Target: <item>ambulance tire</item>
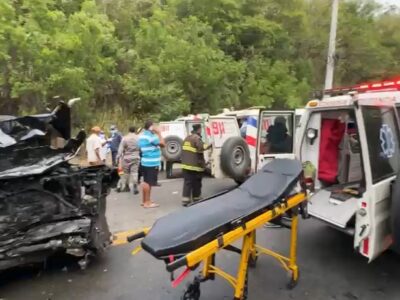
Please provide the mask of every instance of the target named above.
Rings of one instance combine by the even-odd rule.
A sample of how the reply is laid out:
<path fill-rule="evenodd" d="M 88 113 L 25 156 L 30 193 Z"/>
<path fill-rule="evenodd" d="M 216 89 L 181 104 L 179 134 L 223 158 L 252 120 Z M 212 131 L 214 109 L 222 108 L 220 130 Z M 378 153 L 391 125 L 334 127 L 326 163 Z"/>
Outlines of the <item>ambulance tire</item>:
<path fill-rule="evenodd" d="M 162 153 L 164 157 L 167 161 L 170 161 L 175 162 L 180 160 L 182 152 L 182 146 L 183 142 L 182 139 L 177 136 L 168 136 L 164 138 L 165 145 L 166 146 L 162 148 Z"/>
<path fill-rule="evenodd" d="M 400 254 L 400 173 L 399 173 L 394 184 L 392 192 L 391 200 L 391 227 L 393 240 L 392 249 L 398 254 Z"/>
<path fill-rule="evenodd" d="M 222 147 L 221 152 L 221 169 L 225 174 L 233 179 L 237 182 L 244 182 L 249 169 L 251 165 L 250 152 L 247 144 L 243 138 L 239 137 L 229 137 L 225 142 Z"/>

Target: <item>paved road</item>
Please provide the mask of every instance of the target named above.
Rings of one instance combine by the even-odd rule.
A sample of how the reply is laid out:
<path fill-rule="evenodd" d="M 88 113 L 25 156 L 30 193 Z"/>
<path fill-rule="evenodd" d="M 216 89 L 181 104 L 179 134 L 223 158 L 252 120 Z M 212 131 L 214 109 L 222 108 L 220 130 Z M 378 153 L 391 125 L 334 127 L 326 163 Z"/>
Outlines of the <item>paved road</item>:
<path fill-rule="evenodd" d="M 352 239 L 312 219 L 300 222 L 299 243 L 299 261 L 302 279 L 296 289 L 289 291 L 285 289 L 286 274 L 272 258 L 260 257 L 257 269 L 251 270 L 249 279 L 250 285 L 249 300 L 263 299 L 286 300 L 292 299 L 301 300 L 362 300 L 377 299 L 394 300 L 400 298 L 400 258 L 390 252 L 383 255 L 371 264 L 352 250 Z M 163 263 L 155 260 L 142 251 L 136 256 L 129 255 L 134 245 L 114 246 L 103 256 L 95 261 L 84 271 L 79 270 L 74 263 L 57 261 L 49 265 L 46 270 L 28 269 L 8 272 L 0 277 L 0 299 L 15 300 L 23 299 L 42 300 L 78 300 L 83 299 L 92 300 L 168 300 L 179 299 L 183 286 L 173 290 L 169 284 L 169 276 L 166 272 Z M 180 193 L 182 181 L 178 180 L 163 182 L 162 187 L 155 189 L 154 200 L 161 204 L 161 208 L 144 210 L 139 205 L 139 198 L 126 194 L 111 194 L 108 203 L 108 219 L 113 232 L 120 232 L 150 225 L 157 217 L 180 208 Z M 258 242 L 276 250 L 284 251 L 288 245 L 289 231 L 282 229 L 260 229 L 258 235 Z M 218 278 L 215 282 L 207 283 L 202 286 L 202 299 L 218 300 L 225 299 L 232 299 L 232 291 L 229 285 Z M 206 196 L 231 187 L 233 182 L 206 179 L 204 189 Z M 218 263 L 228 271 L 234 272 L 237 265 L 237 254 L 222 252 L 217 257 Z"/>

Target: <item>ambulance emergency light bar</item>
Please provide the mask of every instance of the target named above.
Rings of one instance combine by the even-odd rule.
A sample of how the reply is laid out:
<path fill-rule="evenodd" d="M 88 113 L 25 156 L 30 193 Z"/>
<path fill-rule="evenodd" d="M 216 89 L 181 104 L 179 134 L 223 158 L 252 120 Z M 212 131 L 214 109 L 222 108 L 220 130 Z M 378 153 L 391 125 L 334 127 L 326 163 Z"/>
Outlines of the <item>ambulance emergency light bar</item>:
<path fill-rule="evenodd" d="M 340 87 L 326 90 L 322 93 L 326 96 L 343 95 L 354 91 L 362 93 L 370 92 L 387 91 L 400 91 L 400 77 L 394 79 L 375 82 L 365 83 L 349 87 Z"/>

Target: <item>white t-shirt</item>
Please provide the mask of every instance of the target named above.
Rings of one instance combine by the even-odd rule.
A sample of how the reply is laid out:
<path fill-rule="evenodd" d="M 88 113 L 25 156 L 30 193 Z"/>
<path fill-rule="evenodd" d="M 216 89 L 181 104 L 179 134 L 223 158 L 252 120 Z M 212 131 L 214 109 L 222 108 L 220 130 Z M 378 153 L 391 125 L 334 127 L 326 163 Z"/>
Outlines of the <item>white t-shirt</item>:
<path fill-rule="evenodd" d="M 87 139 L 86 146 L 88 162 L 98 162 L 98 158 L 96 154 L 96 149 L 99 149 L 100 153 L 100 156 L 102 156 L 101 154 L 102 150 L 101 152 L 102 145 L 101 140 L 99 136 L 95 134 L 91 134 L 89 138 Z M 103 158 L 101 157 L 101 159 L 105 159 Z"/>

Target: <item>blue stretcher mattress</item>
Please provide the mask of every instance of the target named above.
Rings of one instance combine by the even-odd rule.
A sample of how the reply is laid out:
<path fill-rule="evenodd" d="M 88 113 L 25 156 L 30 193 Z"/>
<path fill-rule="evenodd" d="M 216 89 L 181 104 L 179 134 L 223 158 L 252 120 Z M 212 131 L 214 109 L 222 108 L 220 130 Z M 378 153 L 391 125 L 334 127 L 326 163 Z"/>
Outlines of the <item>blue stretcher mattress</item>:
<path fill-rule="evenodd" d="M 175 256 L 184 255 L 215 239 L 221 234 L 226 233 L 271 208 L 290 194 L 302 173 L 302 165 L 300 161 L 287 159 L 277 159 L 267 164 L 256 174 L 251 177 L 239 187 L 227 193 L 189 207 L 179 210 L 159 219 L 153 226 L 147 235 L 142 241 L 142 248 L 158 259 L 164 259 L 171 255 Z"/>

